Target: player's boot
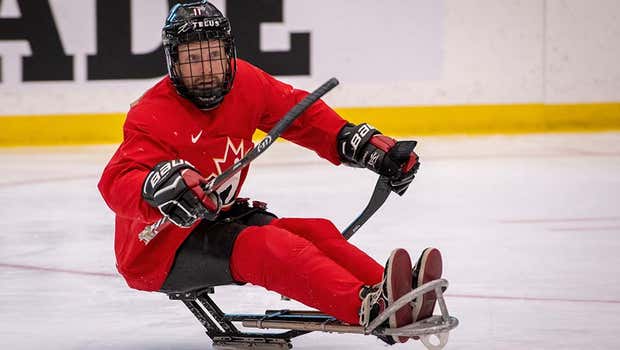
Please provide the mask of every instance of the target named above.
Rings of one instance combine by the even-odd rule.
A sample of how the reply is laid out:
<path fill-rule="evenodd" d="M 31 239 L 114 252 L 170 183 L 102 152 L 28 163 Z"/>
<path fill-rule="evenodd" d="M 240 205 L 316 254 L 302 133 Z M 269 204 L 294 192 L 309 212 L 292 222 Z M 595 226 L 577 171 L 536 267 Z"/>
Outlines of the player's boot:
<path fill-rule="evenodd" d="M 411 279 L 411 261 L 408 253 L 403 249 L 394 249 L 385 266 L 382 283 L 372 286 L 364 286 L 360 291 L 360 297 L 362 300 L 362 305 L 360 309 L 360 324 L 365 327 L 395 301 L 412 290 Z M 390 316 L 384 325 L 391 328 L 398 328 L 406 325 L 412 323 L 412 319 L 413 311 L 410 303 L 408 303 Z M 409 339 L 406 337 L 395 337 L 388 336 L 379 338 L 391 345 L 397 342 L 405 342 Z"/>
<path fill-rule="evenodd" d="M 439 250 L 435 248 L 426 248 L 422 253 L 420 257 L 412 271 L 412 286 L 414 289 L 424 284 L 441 278 L 442 274 L 442 258 Z M 413 322 L 419 321 L 432 316 L 436 301 L 436 296 L 434 292 L 429 292 L 417 298 L 413 301 L 414 305 L 412 313 Z"/>

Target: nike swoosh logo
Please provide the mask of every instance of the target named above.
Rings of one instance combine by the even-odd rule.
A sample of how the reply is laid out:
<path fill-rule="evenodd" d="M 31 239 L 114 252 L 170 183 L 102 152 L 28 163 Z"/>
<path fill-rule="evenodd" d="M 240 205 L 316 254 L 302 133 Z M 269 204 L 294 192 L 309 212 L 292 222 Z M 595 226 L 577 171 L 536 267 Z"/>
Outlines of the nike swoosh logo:
<path fill-rule="evenodd" d="M 192 135 L 191 136 L 192 143 L 196 143 L 199 139 L 201 136 L 203 132 L 203 130 L 201 130 L 196 136 Z"/>

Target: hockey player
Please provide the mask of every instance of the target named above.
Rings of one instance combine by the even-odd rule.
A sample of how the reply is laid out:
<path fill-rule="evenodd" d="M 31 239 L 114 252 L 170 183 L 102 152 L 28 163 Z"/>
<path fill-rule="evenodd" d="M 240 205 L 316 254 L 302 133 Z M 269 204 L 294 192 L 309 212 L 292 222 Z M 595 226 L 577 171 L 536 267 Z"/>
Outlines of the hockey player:
<path fill-rule="evenodd" d="M 206 1 L 177 5 L 171 9 L 162 33 L 169 74 L 144 94 L 129 110 L 124 126 L 124 140 L 103 172 L 99 185 L 103 198 L 116 215 L 115 249 L 118 269 L 132 288 L 149 291 L 185 291 L 207 286 L 252 283 L 297 300 L 348 323 L 366 325 L 394 301 L 417 286 L 441 276 L 442 262 L 438 249 L 426 248 L 414 268 L 405 249 L 394 249 L 384 267 L 347 241 L 330 221 L 323 219 L 278 218 L 259 202 L 250 203 L 237 197 L 248 173 L 247 168 L 231 179 L 216 193 L 205 193 L 201 185 L 231 166 L 253 148 L 252 136 L 256 129 L 269 130 L 287 111 L 307 94 L 284 83 L 237 57 L 229 22 L 218 9 Z M 418 157 L 414 151 L 416 141 L 396 141 L 366 124 L 354 125 L 343 119 L 323 102 L 319 100 L 286 130 L 282 137 L 311 150 L 332 163 L 366 168 L 391 178 L 394 190 L 401 195 L 406 191 L 419 166 Z M 412 306 L 406 305 L 388 319 L 388 327 L 400 327 L 431 315 L 435 304 L 435 296 L 430 292 Z M 159 220 L 164 216 L 173 222 L 147 245 L 138 239 L 138 234 L 147 226 Z M 383 339 L 390 343 L 405 342 L 407 338 Z"/>

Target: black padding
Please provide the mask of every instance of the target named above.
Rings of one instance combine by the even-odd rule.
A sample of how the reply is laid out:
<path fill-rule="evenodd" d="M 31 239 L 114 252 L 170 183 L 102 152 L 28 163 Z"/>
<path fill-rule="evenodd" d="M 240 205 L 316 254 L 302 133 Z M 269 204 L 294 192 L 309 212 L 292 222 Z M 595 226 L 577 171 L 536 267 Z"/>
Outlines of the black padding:
<path fill-rule="evenodd" d="M 176 292 L 182 292 L 214 286 L 234 284 L 241 284 L 233 279 L 230 269 L 230 259 L 235 241 L 241 231 L 250 226 L 263 226 L 275 219 L 275 215 L 259 208 L 249 207 L 246 202 L 236 203 L 230 211 L 224 213 L 214 222 L 203 220 L 184 242 L 178 250 L 172 267 L 160 291 L 165 293 Z"/>

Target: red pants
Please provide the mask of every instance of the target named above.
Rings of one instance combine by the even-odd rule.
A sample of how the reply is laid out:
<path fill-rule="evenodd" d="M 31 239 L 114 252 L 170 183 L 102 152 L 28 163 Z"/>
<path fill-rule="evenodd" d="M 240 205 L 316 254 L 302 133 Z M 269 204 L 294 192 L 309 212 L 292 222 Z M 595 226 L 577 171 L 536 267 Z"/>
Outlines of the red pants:
<path fill-rule="evenodd" d="M 373 285 L 382 281 L 383 267 L 363 252 L 348 242 L 330 221 L 323 219 L 305 219 L 285 218 L 276 220 L 265 226 L 252 226 L 242 231 L 235 242 L 230 264 L 233 278 L 239 281 L 251 283 L 279 293 L 351 324 L 358 324 L 361 303 L 359 292 L 362 285 Z"/>

